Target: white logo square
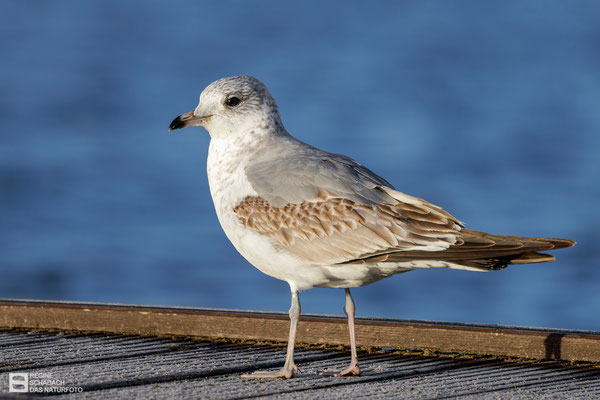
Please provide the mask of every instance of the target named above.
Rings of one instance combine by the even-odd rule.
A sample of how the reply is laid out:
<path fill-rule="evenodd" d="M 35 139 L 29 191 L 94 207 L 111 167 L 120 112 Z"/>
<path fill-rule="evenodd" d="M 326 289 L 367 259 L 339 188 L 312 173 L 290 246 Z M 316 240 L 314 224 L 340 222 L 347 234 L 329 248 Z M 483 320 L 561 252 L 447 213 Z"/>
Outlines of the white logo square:
<path fill-rule="evenodd" d="M 28 392 L 29 390 L 28 386 L 29 380 L 29 373 L 9 373 L 9 392 Z"/>

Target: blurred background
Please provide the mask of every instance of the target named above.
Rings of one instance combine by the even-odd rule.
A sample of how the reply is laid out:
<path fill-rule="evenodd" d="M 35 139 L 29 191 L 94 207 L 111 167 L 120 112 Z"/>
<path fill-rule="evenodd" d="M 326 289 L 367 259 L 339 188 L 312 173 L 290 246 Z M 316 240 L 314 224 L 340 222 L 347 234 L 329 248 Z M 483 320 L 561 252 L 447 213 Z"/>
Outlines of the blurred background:
<path fill-rule="evenodd" d="M 353 291 L 359 316 L 371 316 L 600 330 L 600 160 L 600 5 L 594 1 L 530 1 L 378 2 L 358 6 L 342 2 L 303 2 L 91 1 L 66 0 L 60 1 L 3 1 L 0 16 L 0 298 L 90 301 L 287 311 L 290 302 L 288 285 L 258 272 L 238 254 L 222 232 L 213 209 L 205 171 L 209 136 L 202 127 L 167 133 L 171 119 L 194 108 L 204 86 L 228 75 L 251 74 L 265 82 L 278 102 L 284 123 L 291 134 L 323 149 L 349 155 L 393 183 L 397 189 L 439 204 L 474 229 L 506 234 L 570 238 L 579 242 L 574 248 L 557 251 L 555 263 L 513 266 L 500 272 L 480 273 L 439 269 L 412 271 Z M 344 291 L 317 288 L 301 294 L 303 313 L 342 314 Z"/>

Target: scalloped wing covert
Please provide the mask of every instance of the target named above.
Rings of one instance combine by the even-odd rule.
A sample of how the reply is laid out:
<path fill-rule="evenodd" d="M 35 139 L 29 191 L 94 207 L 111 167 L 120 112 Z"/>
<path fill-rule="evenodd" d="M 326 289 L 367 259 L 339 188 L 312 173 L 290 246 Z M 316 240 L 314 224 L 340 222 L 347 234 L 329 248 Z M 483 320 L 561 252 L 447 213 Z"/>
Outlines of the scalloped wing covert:
<path fill-rule="evenodd" d="M 461 227 L 460 222 L 438 207 L 416 198 L 385 188 L 384 190 L 397 193 L 405 197 L 407 202 L 396 201 L 396 204 L 384 204 L 370 205 L 360 204 L 319 188 L 315 199 L 297 204 L 289 203 L 282 207 L 275 207 L 262 197 L 248 196 L 233 209 L 246 227 L 269 237 L 279 245 L 306 262 L 319 265 L 328 265 L 348 262 L 379 253 L 390 252 L 426 251 L 433 252 L 443 251 L 455 243 Z"/>

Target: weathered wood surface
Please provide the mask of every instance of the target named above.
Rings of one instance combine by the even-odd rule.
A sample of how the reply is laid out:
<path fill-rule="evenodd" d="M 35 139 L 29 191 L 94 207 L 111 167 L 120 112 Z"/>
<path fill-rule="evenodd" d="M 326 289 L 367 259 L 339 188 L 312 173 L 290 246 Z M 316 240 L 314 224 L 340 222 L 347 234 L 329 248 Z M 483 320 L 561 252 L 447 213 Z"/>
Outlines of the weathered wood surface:
<path fill-rule="evenodd" d="M 295 360 L 301 371 L 291 380 L 259 380 L 245 379 L 240 375 L 259 369 L 275 370 L 283 365 L 285 346 L 237 344 L 225 341 L 143 337 L 119 335 L 0 330 L 0 398 L 22 399 L 31 397 L 26 393 L 10 393 L 7 383 L 11 373 L 29 373 L 29 389 L 48 390 L 60 398 L 87 399 L 272 399 L 384 399 L 539 399 L 562 398 L 594 400 L 600 398 L 600 368 L 592 365 L 572 366 L 564 362 L 548 361 L 500 361 L 496 359 L 457 358 L 402 354 L 393 351 L 359 352 L 361 375 L 357 377 L 326 377 L 318 374 L 322 369 L 346 367 L 350 358 L 349 351 L 329 350 L 314 346 L 297 348 Z M 44 377 L 57 382 L 34 386 L 34 376 Z M 70 394 L 65 389 L 77 390 Z"/>
<path fill-rule="evenodd" d="M 155 307 L 83 303 L 0 300 L 0 329 L 16 329 L 55 330 L 81 332 L 94 332 L 163 337 L 174 336 L 282 341 L 287 340 L 289 322 L 286 314 L 183 308 Z M 463 353 L 510 357 L 588 362 L 600 363 L 600 333 L 584 331 L 567 331 L 481 325 L 359 318 L 356 324 L 357 343 L 361 346 Z M 302 316 L 298 328 L 297 342 L 317 344 L 321 343 L 346 345 L 348 341 L 346 322 L 343 317 Z"/>

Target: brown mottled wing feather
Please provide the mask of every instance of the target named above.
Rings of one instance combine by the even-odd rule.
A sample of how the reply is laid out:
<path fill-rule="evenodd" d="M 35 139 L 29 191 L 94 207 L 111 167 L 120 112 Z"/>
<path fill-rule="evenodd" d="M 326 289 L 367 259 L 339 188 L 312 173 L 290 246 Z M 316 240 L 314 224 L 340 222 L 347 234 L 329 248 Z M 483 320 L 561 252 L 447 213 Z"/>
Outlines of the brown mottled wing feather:
<path fill-rule="evenodd" d="M 361 204 L 326 191 L 319 188 L 316 198 L 297 204 L 290 203 L 282 207 L 274 207 L 266 200 L 260 196 L 247 197 L 234 209 L 243 224 L 248 228 L 272 238 L 278 245 L 307 262 L 324 265 L 344 263 L 358 259 L 384 253 L 412 251 L 438 252 L 447 249 L 456 242 L 461 226 L 457 220 L 443 210 L 420 199 L 405 195 L 402 201 L 393 200 L 397 204 L 385 204 L 369 205 Z"/>
<path fill-rule="evenodd" d="M 395 199 L 396 204 L 363 205 L 318 188 L 315 199 L 297 204 L 290 203 L 282 207 L 274 207 L 261 196 L 248 196 L 233 209 L 246 227 L 271 238 L 279 246 L 307 262 L 324 265 L 348 263 L 390 262 L 395 263 L 423 260 L 436 260 L 482 270 L 499 269 L 511 263 L 527 263 L 553 261 L 554 257 L 537 252 L 573 246 L 574 242 L 564 239 L 531 238 L 489 234 L 463 228 L 460 222 L 442 209 L 425 201 L 384 187 L 385 192 Z"/>
<path fill-rule="evenodd" d="M 419 260 L 436 260 L 465 267 L 485 270 L 501 268 L 510 263 L 521 263 L 551 261 L 553 257 L 536 252 L 572 246 L 575 242 L 559 239 L 548 239 L 495 235 L 464 229 L 459 221 L 440 208 L 423 200 L 394 190 L 388 182 L 348 157 L 325 152 L 298 142 L 286 142 L 286 147 L 273 152 L 278 156 L 257 160 L 246 169 L 246 177 L 258 195 L 246 198 L 234 208 L 241 221 L 246 227 L 269 237 L 278 245 L 307 262 L 324 265 L 343 263 L 386 262 L 401 262 Z"/>

